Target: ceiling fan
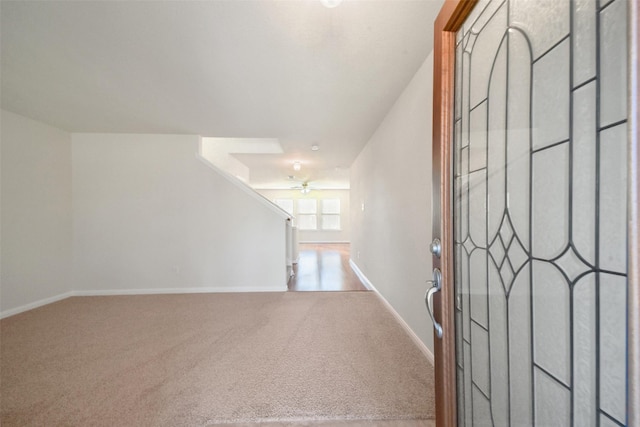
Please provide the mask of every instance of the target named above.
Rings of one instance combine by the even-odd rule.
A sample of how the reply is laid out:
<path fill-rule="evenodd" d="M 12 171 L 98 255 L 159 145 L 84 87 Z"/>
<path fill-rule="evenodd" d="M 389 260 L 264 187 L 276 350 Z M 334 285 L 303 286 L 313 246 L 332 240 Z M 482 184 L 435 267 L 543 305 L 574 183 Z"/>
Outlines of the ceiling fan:
<path fill-rule="evenodd" d="M 291 189 L 296 190 L 300 190 L 303 194 L 307 194 L 311 192 L 310 191 L 314 189 L 312 186 L 311 188 L 308 181 L 304 181 L 299 185 L 292 187 L 291 188 Z"/>

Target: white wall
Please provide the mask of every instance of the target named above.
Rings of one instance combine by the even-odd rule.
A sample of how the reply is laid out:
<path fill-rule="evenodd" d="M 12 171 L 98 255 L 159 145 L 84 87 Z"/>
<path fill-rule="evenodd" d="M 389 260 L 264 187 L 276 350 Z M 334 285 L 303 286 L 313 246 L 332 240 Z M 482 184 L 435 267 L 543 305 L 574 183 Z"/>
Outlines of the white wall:
<path fill-rule="evenodd" d="M 431 238 L 431 143 L 433 55 L 431 53 L 394 105 L 351 167 L 351 258 L 377 289 L 402 317 L 422 341 L 433 351 L 432 325 L 425 308 L 424 295 L 427 288 L 426 280 L 431 278 L 431 256 L 428 249 Z"/>
<path fill-rule="evenodd" d="M 69 133 L 13 113 L 1 110 L 1 153 L 1 267 L 0 308 L 2 312 L 22 307 L 66 293 L 71 290 L 72 223 L 71 178 L 71 137 Z"/>
<path fill-rule="evenodd" d="M 89 292 L 107 290 L 118 291 L 135 289 L 170 291 L 224 290 L 233 291 L 260 290 L 286 290 L 285 219 L 238 188 L 197 158 L 199 136 L 169 135 L 72 134 L 73 158 L 74 272 L 77 287 Z"/>
<path fill-rule="evenodd" d="M 321 242 L 349 242 L 351 229 L 350 224 L 350 190 L 313 190 L 307 194 L 303 194 L 298 190 L 262 190 L 258 189 L 257 191 L 271 201 L 278 198 L 289 199 L 293 199 L 295 204 L 298 199 L 315 199 L 319 200 L 326 199 L 339 199 L 341 206 L 341 230 L 298 230 L 298 239 L 300 243 Z M 318 225 L 320 228 L 320 218 L 318 218 Z M 317 206 L 320 208 L 320 201 Z"/>
<path fill-rule="evenodd" d="M 212 164 L 224 171 L 246 183 L 250 182 L 250 171 L 248 167 L 229 154 L 227 144 L 222 143 L 219 141 L 223 138 L 202 138 L 201 145 L 201 155 Z"/>

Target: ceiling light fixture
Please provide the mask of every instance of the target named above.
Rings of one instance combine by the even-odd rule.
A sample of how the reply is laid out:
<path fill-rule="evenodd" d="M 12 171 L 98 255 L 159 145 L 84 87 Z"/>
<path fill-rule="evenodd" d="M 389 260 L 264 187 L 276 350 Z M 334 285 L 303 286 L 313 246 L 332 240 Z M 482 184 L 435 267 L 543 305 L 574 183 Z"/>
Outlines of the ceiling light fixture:
<path fill-rule="evenodd" d="M 294 162 L 293 167 L 293 168 L 295 171 L 299 171 L 301 170 L 301 166 L 300 162 Z"/>
<path fill-rule="evenodd" d="M 338 6 L 342 1 L 343 0 L 320 0 L 320 1 L 325 7 L 330 8 L 334 8 Z"/>
<path fill-rule="evenodd" d="M 317 151 L 319 150 L 319 146 L 317 144 L 313 144 L 311 147 L 312 152 L 313 151 Z"/>

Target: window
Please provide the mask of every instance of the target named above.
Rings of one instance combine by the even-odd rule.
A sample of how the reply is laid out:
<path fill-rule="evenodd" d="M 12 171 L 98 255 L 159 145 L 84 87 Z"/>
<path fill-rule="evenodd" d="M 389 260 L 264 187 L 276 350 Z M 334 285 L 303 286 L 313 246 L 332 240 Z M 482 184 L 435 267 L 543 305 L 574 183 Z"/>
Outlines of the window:
<path fill-rule="evenodd" d="M 274 203 L 282 209 L 289 213 L 289 214 L 293 216 L 294 214 L 294 206 L 293 199 L 276 199 L 275 198 Z"/>
<path fill-rule="evenodd" d="M 310 198 L 296 199 L 296 211 L 292 213 L 294 204 L 292 199 L 276 199 L 274 202 L 291 214 L 295 216 L 296 224 L 299 230 L 333 230 L 337 231 L 341 230 L 341 203 L 340 199 L 325 199 L 319 200 Z"/>
<path fill-rule="evenodd" d="M 322 201 L 322 210 L 321 215 L 322 221 L 322 230 L 341 230 L 340 217 L 340 199 L 326 199 Z"/>
<path fill-rule="evenodd" d="M 324 215 L 323 213 L 322 218 L 322 229 L 325 230 L 340 230 L 340 215 Z"/>
<path fill-rule="evenodd" d="M 313 199 L 298 199 L 298 209 L 297 222 L 299 230 L 317 230 L 317 200 Z"/>
<path fill-rule="evenodd" d="M 322 200 L 322 214 L 340 214 L 340 200 L 338 199 L 324 199 L 326 200 Z"/>
<path fill-rule="evenodd" d="M 316 214 L 317 212 L 317 200 L 315 199 L 299 199 L 298 202 L 298 213 L 301 214 Z"/>

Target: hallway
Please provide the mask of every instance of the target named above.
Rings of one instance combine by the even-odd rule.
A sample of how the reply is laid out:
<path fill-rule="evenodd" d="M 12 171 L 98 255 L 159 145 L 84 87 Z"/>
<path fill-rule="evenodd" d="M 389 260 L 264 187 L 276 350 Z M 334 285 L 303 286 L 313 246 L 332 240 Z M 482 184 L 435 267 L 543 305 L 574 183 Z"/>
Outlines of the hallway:
<path fill-rule="evenodd" d="M 349 265 L 350 243 L 344 243 L 316 244 L 308 243 L 299 245 L 299 256 L 298 263 L 294 265 L 294 276 L 290 278 L 288 285 L 289 291 L 367 291 L 366 287 L 360 281 Z"/>

